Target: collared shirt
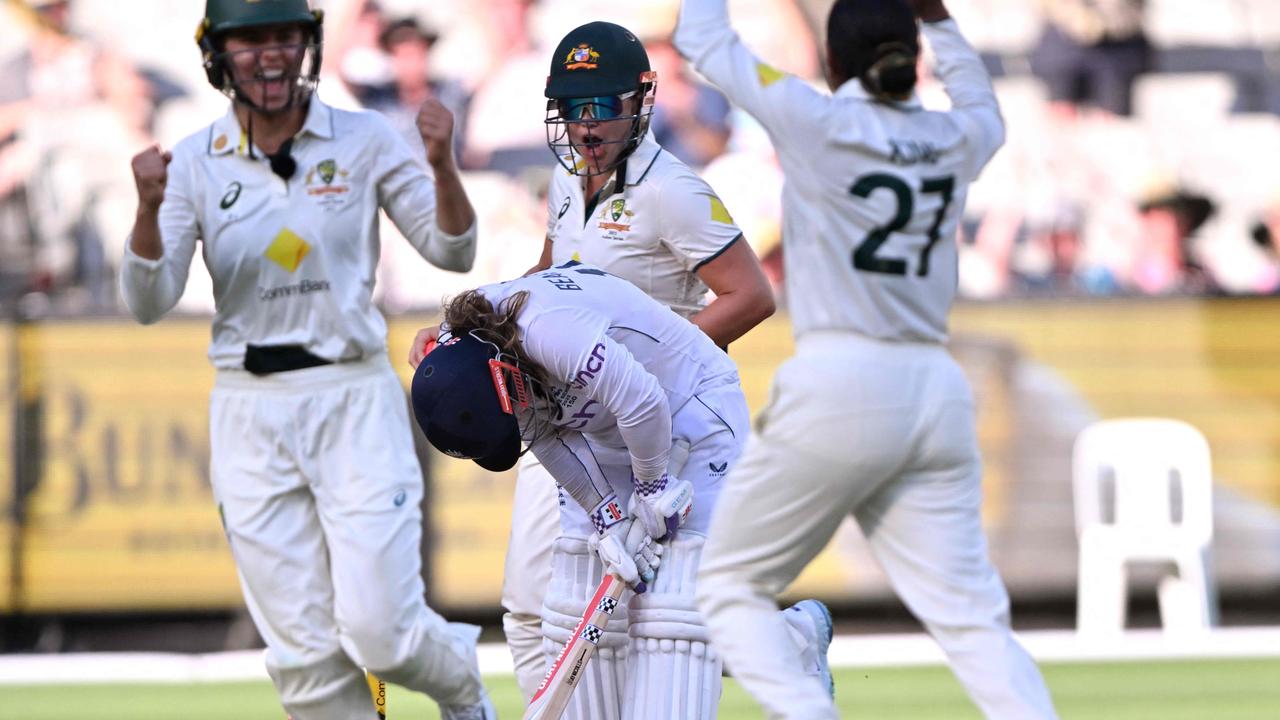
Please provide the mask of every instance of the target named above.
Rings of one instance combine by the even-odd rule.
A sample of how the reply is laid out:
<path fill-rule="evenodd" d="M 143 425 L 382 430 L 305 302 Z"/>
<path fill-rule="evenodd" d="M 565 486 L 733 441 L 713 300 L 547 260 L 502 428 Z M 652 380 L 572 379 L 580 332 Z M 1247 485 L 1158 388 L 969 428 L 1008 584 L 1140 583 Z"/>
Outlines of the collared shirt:
<path fill-rule="evenodd" d="M 517 322 L 525 355 L 548 372 L 548 394 L 560 406 L 552 422 L 561 432 L 541 437 L 530 448 L 571 496 L 585 508 L 594 507 L 608 490 L 594 485 L 580 462 L 563 452 L 565 434 L 580 433 L 597 446 L 627 450 L 637 482 L 653 482 L 666 470 L 672 438 L 671 416 L 701 392 L 739 383 L 736 365 L 701 330 L 680 318 L 628 281 L 589 265 L 572 262 L 508 282 L 483 287 L 479 289 L 495 306 L 518 292 L 529 293 Z"/>
<path fill-rule="evenodd" d="M 942 342 L 947 336 L 947 315 L 955 295 L 957 280 L 956 232 L 970 184 L 1004 141 L 1004 128 L 991 81 L 979 57 L 951 20 L 924 24 L 923 33 L 935 53 L 936 71 L 953 105 L 947 112 L 926 111 L 916 99 L 889 104 L 872 99 L 854 78 L 829 96 L 755 58 L 729 27 L 725 0 L 684 0 L 674 38 L 677 49 L 736 104 L 754 116 L 770 135 L 786 179 L 783 194 L 783 238 L 787 296 L 795 335 L 822 329 L 849 330 L 884 340 Z"/>
<path fill-rule="evenodd" d="M 298 171 L 287 181 L 273 173 L 261 150 L 254 148 L 233 112 L 175 145 L 159 220 L 164 255 L 154 262 L 136 256 L 127 244 L 119 283 L 127 306 L 141 323 L 154 322 L 174 306 L 183 292 L 197 240 L 213 283 L 216 308 L 209 356 L 216 368 L 242 368 L 246 344 L 269 345 L 296 344 L 329 361 L 352 360 L 385 351 L 386 322 L 371 301 L 379 250 L 378 213 L 380 206 L 419 253 L 434 265 L 448 270 L 467 271 L 475 255 L 475 227 L 460 236 L 447 235 L 436 226 L 435 184 L 426 166 L 379 114 L 332 109 L 313 95 L 302 130 L 295 136 L 291 153 Z"/>
<path fill-rule="evenodd" d="M 599 193 L 595 207 L 589 207 L 580 178 L 557 166 L 549 188 L 547 237 L 551 240 L 553 266 L 574 260 L 596 265 L 630 282 L 686 318 L 703 308 L 708 287 L 694 274 L 703 265 L 717 257 L 742 234 L 711 187 L 671 153 L 663 150 L 649 132 Z"/>

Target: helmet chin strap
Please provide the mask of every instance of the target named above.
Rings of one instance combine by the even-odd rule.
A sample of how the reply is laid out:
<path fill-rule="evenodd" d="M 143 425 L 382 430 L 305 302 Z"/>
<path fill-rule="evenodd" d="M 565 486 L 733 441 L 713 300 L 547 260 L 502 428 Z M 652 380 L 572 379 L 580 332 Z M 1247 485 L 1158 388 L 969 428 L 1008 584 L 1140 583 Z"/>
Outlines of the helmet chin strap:
<path fill-rule="evenodd" d="M 290 155 L 294 139 L 292 135 L 284 141 L 275 153 L 265 154 L 272 172 L 287 182 L 297 171 L 297 161 Z M 249 115 L 246 132 L 249 151 L 251 159 L 256 159 L 253 148 L 253 118 L 255 113 L 251 108 Z"/>

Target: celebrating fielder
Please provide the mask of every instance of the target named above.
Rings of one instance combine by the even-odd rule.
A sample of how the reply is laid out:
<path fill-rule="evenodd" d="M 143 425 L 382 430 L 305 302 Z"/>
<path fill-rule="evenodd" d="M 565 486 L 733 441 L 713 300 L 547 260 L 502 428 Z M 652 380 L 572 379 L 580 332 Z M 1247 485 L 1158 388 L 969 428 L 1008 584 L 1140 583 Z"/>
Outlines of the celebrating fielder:
<path fill-rule="evenodd" d="M 729 669 L 774 718 L 809 720 L 838 717 L 824 689 L 792 668 L 797 651 L 775 613 L 774 599 L 829 541 L 844 516 L 854 515 L 896 591 L 946 652 L 954 672 L 988 718 L 1052 718 L 1053 706 L 1035 664 L 1010 633 L 1008 595 L 988 556 L 980 522 L 981 476 L 970 386 L 945 349 L 946 319 L 957 286 L 955 235 L 969 184 L 1004 141 L 1003 124 L 987 72 L 938 0 L 836 0 L 827 25 L 828 82 L 835 95 L 826 95 L 754 58 L 730 28 L 724 0 L 684 0 L 675 37 L 675 46 L 733 101 L 758 119 L 772 138 L 787 180 L 783 197 L 786 282 L 798 352 L 781 367 L 746 453 L 729 476 L 713 521 L 698 582 L 698 603 Z M 937 58 L 937 73 L 953 103 L 949 112 L 926 112 L 914 92 L 919 49 L 917 15 Z"/>
<path fill-rule="evenodd" d="M 266 664 L 286 710 L 296 720 L 375 718 L 361 665 L 383 678 L 434 697 L 447 720 L 493 720 L 494 711 L 481 684 L 475 654 L 476 627 L 449 624 L 424 604 L 420 567 L 422 483 L 400 383 L 385 354 L 386 323 L 370 302 L 378 253 L 377 211 L 381 206 L 425 259 L 447 270 L 468 271 L 474 258 L 474 214 L 460 183 L 450 149 L 452 118 L 439 104 L 425 103 L 417 119 L 435 181 L 399 135 L 377 114 L 344 112 L 327 106 L 312 94 L 320 70 L 322 15 L 303 0 L 209 0 L 198 37 L 209 82 L 233 100 L 227 115 L 179 143 L 170 153 L 148 148 L 132 161 L 140 202 L 121 273 L 121 288 L 129 309 L 143 323 L 155 322 L 179 300 L 198 241 L 213 282 L 216 306 L 209 356 L 217 370 L 210 408 L 212 484 L 251 615 L 267 646 Z"/>
<path fill-rule="evenodd" d="M 704 333 L 628 282 L 587 265 L 572 262 L 516 280 L 464 293 L 446 305 L 441 343 L 421 361 L 413 380 L 415 416 L 433 445 L 449 456 L 473 459 L 487 470 L 502 471 L 515 465 L 525 442 L 561 486 L 561 537 L 555 541 L 545 627 L 551 642 L 564 644 L 605 571 L 614 573 L 642 592 L 621 605 L 610 622 L 565 716 L 582 720 L 711 720 L 716 716 L 722 667 L 693 602 L 694 580 L 708 523 L 724 476 L 738 454 L 747 432 L 747 410 L 734 364 Z M 811 636 L 822 629 L 807 623 L 812 646 L 826 641 Z M 516 510 L 543 513 L 539 504 Z"/>

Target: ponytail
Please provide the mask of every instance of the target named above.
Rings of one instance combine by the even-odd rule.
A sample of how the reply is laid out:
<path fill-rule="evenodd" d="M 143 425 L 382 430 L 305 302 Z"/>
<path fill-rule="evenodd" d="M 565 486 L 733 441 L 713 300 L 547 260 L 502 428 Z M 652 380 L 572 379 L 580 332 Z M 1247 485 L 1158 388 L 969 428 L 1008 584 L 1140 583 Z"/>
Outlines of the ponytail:
<path fill-rule="evenodd" d="M 911 92 L 917 83 L 917 55 L 914 49 L 905 43 L 895 41 L 882 43 L 875 48 L 874 59 L 870 65 L 858 78 L 866 91 L 879 101 L 890 101 L 901 97 Z"/>

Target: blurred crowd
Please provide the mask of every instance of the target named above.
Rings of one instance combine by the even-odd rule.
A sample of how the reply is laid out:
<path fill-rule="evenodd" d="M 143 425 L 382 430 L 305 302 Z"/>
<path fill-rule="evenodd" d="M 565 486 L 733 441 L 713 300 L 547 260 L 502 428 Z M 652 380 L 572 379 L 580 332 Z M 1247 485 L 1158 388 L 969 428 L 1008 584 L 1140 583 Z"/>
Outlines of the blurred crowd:
<path fill-rule="evenodd" d="M 1280 136 L 1280 83 L 1270 71 L 1280 54 L 1280 3 L 1270 0 L 949 0 L 954 14 L 989 62 L 1009 128 L 1008 143 L 973 190 L 961 238 L 960 293 L 968 297 L 1280 293 Z M 520 273 L 538 258 L 545 226 L 544 189 L 555 161 L 545 143 L 543 90 L 554 40 L 589 16 L 629 26 L 645 43 L 659 78 L 654 129 L 660 143 L 705 175 L 778 281 L 781 175 L 765 132 L 691 73 L 669 42 L 678 0 L 621 3 L 592 0 L 478 0 L 466 4 L 414 0 L 326 0 L 324 68 L 319 93 L 331 105 L 384 112 L 412 145 L 420 145 L 413 118 L 424 98 L 436 97 L 456 114 L 455 148 L 481 222 L 481 255 L 472 274 L 452 277 L 425 266 L 387 224 L 377 298 L 391 311 L 433 306 L 454 289 Z M 204 0 L 0 0 L 0 219 L 0 305 L 68 313 L 113 312 L 118 306 L 113 277 L 135 205 L 128 158 L 153 141 L 167 147 L 220 115 L 226 101 L 204 82 L 192 36 Z M 816 27 L 822 27 L 829 0 L 730 0 L 736 23 L 749 44 L 778 68 L 822 84 Z M 208 311 L 208 281 L 196 267 L 183 310 Z M 946 103 L 937 82 L 922 86 L 926 106 Z"/>

